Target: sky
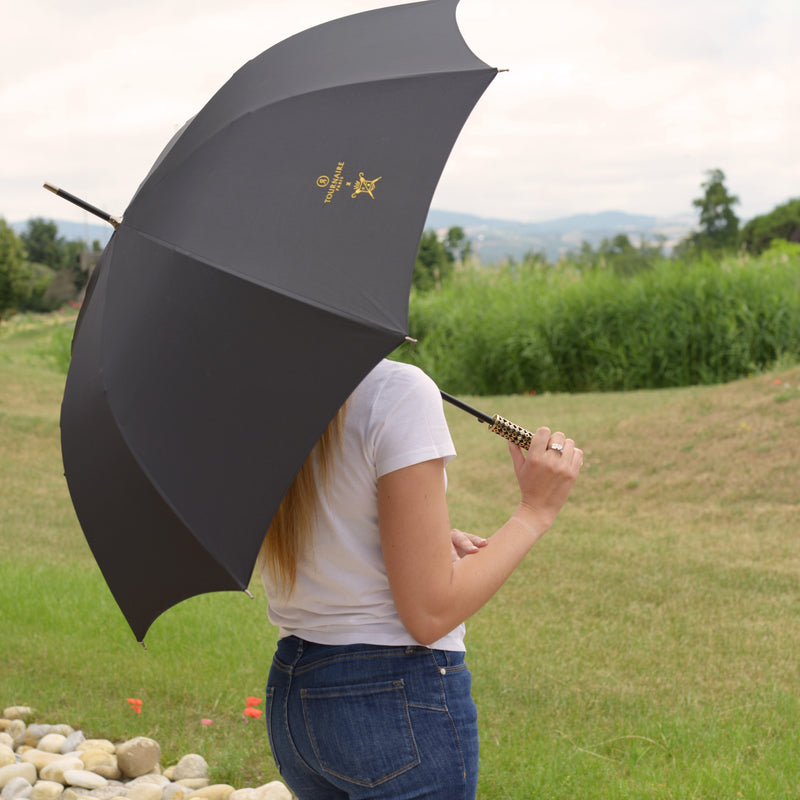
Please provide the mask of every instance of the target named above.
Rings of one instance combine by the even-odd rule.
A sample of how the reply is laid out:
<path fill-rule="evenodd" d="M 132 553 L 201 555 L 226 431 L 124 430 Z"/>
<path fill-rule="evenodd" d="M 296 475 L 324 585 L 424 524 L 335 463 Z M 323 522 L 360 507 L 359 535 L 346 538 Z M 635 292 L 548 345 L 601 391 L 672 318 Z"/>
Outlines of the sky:
<path fill-rule="evenodd" d="M 800 194 L 800 0 L 460 0 L 458 22 L 469 47 L 488 64 L 510 71 L 499 74 L 472 113 L 451 155 L 433 199 L 432 208 L 528 222 L 609 210 L 666 217 L 691 214 L 708 169 L 723 169 L 729 191 L 740 198 L 736 213 L 744 221 Z M 83 222 L 96 220 L 41 187 L 47 180 L 119 216 L 168 140 L 242 64 L 275 43 L 313 24 L 395 2 L 360 0 L 3 0 L 4 22 L 0 38 L 0 216 L 10 223 L 37 217 Z"/>

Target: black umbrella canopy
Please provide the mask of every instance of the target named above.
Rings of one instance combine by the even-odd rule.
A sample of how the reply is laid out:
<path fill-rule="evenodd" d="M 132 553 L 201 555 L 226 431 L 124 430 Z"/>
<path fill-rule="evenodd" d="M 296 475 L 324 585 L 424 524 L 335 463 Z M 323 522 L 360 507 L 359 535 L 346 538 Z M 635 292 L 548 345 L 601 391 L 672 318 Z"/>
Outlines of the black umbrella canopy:
<path fill-rule="evenodd" d="M 358 14 L 315 27 L 276 45 L 241 68 L 167 146 L 136 193 L 104 253 L 77 327 L 62 409 L 62 448 L 68 485 L 83 530 L 115 598 L 139 640 L 163 610 L 195 593 L 247 587 L 261 540 L 286 490 L 324 428 L 356 385 L 407 333 L 408 297 L 415 256 L 431 197 L 456 137 L 477 100 L 497 73 L 470 52 L 455 24 L 456 0 L 430 0 Z"/>

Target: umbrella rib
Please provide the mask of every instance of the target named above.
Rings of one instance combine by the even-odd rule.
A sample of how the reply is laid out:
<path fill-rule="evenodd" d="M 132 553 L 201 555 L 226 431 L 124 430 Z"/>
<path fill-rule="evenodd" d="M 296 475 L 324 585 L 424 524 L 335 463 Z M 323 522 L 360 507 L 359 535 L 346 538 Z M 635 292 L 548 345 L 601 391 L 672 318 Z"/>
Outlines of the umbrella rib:
<path fill-rule="evenodd" d="M 219 270 L 232 277 L 244 281 L 250 281 L 255 285 L 266 290 L 301 303 L 317 308 L 340 318 L 359 323 L 375 330 L 398 335 L 401 341 L 409 332 L 400 326 L 391 327 L 378 324 L 367 318 L 351 312 L 347 312 L 313 298 L 301 295 L 278 285 L 252 281 L 250 277 L 223 265 L 216 263 L 189 249 L 152 235 L 129 224 L 125 223 L 128 228 L 158 245 L 186 256 L 211 268 Z M 379 310 L 383 310 L 369 298 L 366 298 Z"/>
<path fill-rule="evenodd" d="M 189 151 L 180 158 L 172 154 L 170 168 L 181 165 L 200 148 L 205 146 L 224 130 L 251 115 L 267 107 L 272 108 L 286 102 L 291 102 L 347 87 L 359 87 L 379 83 L 389 84 L 397 81 L 482 73 L 489 72 L 498 73 L 500 69 L 486 65 L 482 67 L 472 66 L 462 69 L 444 69 L 432 72 L 423 71 L 401 75 L 388 75 L 367 80 L 333 83 L 327 86 L 319 87 L 281 96 L 264 101 L 261 105 L 241 110 L 237 115 L 226 119 L 224 125 L 215 127 L 191 142 Z M 203 109 L 187 122 L 181 136 L 182 140 L 191 137 L 194 130 L 204 122 Z M 148 178 L 152 177 L 160 170 L 157 164 Z M 157 182 L 162 179 L 160 174 L 153 179 Z"/>

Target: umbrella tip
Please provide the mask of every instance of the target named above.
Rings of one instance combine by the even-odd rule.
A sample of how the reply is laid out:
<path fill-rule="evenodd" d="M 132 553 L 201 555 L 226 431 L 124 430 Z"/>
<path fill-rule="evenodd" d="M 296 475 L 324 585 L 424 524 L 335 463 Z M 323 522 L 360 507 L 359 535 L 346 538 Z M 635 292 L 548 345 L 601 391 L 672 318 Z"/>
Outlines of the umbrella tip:
<path fill-rule="evenodd" d="M 45 189 L 46 189 L 58 195 L 59 189 L 60 188 L 51 183 L 47 182 L 46 181 L 43 185 Z"/>
<path fill-rule="evenodd" d="M 246 588 L 242 591 L 251 599 L 255 599 L 253 594 L 249 591 L 250 590 Z"/>

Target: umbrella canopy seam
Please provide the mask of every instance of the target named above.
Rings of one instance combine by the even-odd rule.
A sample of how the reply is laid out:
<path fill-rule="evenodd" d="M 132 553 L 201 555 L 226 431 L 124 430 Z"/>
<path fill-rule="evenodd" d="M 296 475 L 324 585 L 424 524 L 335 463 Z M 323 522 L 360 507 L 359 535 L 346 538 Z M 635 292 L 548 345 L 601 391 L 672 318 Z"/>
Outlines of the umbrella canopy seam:
<path fill-rule="evenodd" d="M 297 101 L 345 88 L 358 88 L 378 84 L 390 84 L 408 80 L 439 78 L 460 75 L 492 73 L 498 74 L 498 68 L 485 65 L 481 67 L 471 67 L 463 69 L 450 69 L 433 72 L 416 72 L 405 75 L 380 77 L 362 81 L 332 83 L 328 85 L 293 94 L 288 93 L 242 111 L 235 116 L 226 120 L 224 125 L 215 127 L 202 135 L 196 142 L 192 142 L 190 150 L 181 158 L 177 158 L 172 154 L 169 171 L 161 170 L 164 174 L 158 174 L 166 153 L 162 153 L 148 175 L 147 180 L 152 179 L 153 185 L 160 183 L 166 175 L 173 171 L 196 153 L 198 149 L 206 146 L 227 129 L 267 107 L 273 109 L 284 103 Z M 184 140 L 191 137 L 195 129 L 201 126 L 205 119 L 202 110 L 186 122 L 180 132 L 181 136 Z M 131 200 L 131 206 L 135 203 L 138 195 L 145 183 L 144 181 Z M 177 135 L 172 141 L 177 145 Z M 166 149 L 173 150 L 172 144 Z"/>
<path fill-rule="evenodd" d="M 398 335 L 401 340 L 408 335 L 407 327 L 390 327 L 378 324 L 364 316 L 344 312 L 332 306 L 315 299 L 304 296 L 280 286 L 266 283 L 262 281 L 255 282 L 253 276 L 247 275 L 209 259 L 187 248 L 180 246 L 127 224 L 123 220 L 123 224 L 141 236 L 157 244 L 193 259 L 207 266 L 221 271 L 235 278 L 258 286 L 266 290 L 303 304 L 312 306 L 339 318 L 355 322 L 366 326 L 373 330 Z M 372 303 L 379 310 L 384 310 Z M 366 298 L 371 302 L 371 298 Z"/>

